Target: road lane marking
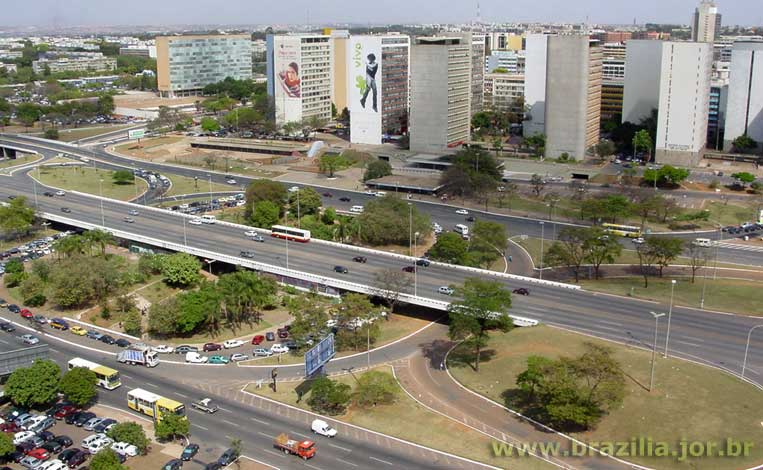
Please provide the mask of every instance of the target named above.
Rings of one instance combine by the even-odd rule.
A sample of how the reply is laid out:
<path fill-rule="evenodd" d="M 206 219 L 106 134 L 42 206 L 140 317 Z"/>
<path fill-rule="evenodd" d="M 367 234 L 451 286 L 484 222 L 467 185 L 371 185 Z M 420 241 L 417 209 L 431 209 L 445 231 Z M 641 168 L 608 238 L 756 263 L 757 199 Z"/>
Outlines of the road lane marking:
<path fill-rule="evenodd" d="M 348 465 L 350 465 L 354 467 L 359 467 L 359 465 L 353 463 L 339 458 L 335 458 L 335 460 L 339 461 Z"/>
<path fill-rule="evenodd" d="M 275 439 L 275 437 L 270 435 L 263 432 L 258 432 L 258 434 L 263 435 L 261 436 L 267 437 L 271 439 Z"/>
<path fill-rule="evenodd" d="M 311 437 L 304 434 L 297 432 L 293 432 L 293 434 L 297 435 L 309 440 L 310 438 Z"/>
<path fill-rule="evenodd" d="M 218 407 L 218 410 L 226 412 L 231 413 L 231 411 L 227 409 L 220 407 Z"/>
<path fill-rule="evenodd" d="M 329 443 L 328 445 L 335 448 L 342 450 L 346 452 L 351 452 L 351 449 L 346 448 L 344 447 Z"/>
<path fill-rule="evenodd" d="M 187 399 L 188 397 L 187 395 L 177 392 L 174 393 L 179 396 Z"/>
<path fill-rule="evenodd" d="M 55 353 L 60 353 L 60 351 L 54 348 L 50 348 L 51 351 Z"/>
<path fill-rule="evenodd" d="M 208 431 L 209 429 L 200 425 L 193 423 L 191 423 L 192 426 Z"/>
<path fill-rule="evenodd" d="M 622 332 L 622 328 L 616 328 L 599 325 L 595 325 L 596 328 L 606 330 L 613 331 L 621 333 Z"/>
<path fill-rule="evenodd" d="M 146 385 L 151 386 L 155 388 L 159 388 L 158 386 L 152 383 L 148 382 L 144 382 Z"/>
<path fill-rule="evenodd" d="M 133 377 L 129 375 L 125 374 L 121 374 L 122 377 L 129 379 L 133 379 Z"/>
<path fill-rule="evenodd" d="M 257 418 L 253 418 L 252 416 L 251 420 L 255 421 L 264 425 L 268 425 L 271 424 L 263 420 Z"/>
<path fill-rule="evenodd" d="M 236 427 L 240 427 L 240 425 L 236 423 L 226 420 L 223 419 L 222 421 L 228 424 Z"/>
<path fill-rule="evenodd" d="M 305 463 L 304 465 L 311 468 L 315 470 L 323 470 L 320 468 L 315 466 L 308 463 Z"/>
<path fill-rule="evenodd" d="M 385 460 L 384 460 L 371 456 L 368 458 L 387 465 L 394 466 L 394 464 Z"/>
<path fill-rule="evenodd" d="M 702 347 L 702 345 L 695 343 L 690 342 L 677 339 L 675 341 L 680 343 L 696 347 Z"/>
<path fill-rule="evenodd" d="M 285 457 L 287 456 L 282 453 L 277 452 L 267 449 L 261 449 L 265 452 L 281 457 Z"/>

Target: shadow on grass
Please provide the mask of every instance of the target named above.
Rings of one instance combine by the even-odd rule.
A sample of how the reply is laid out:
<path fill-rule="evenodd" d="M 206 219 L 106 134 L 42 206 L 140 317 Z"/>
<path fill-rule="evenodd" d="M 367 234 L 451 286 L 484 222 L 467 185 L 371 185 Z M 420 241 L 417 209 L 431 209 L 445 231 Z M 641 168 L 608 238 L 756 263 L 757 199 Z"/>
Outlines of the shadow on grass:
<path fill-rule="evenodd" d="M 468 367 L 475 371 L 476 371 L 475 363 L 476 355 L 473 346 L 467 342 L 455 348 L 448 357 L 448 365 L 451 367 L 459 367 L 461 368 Z M 482 349 L 480 353 L 480 364 L 489 362 L 496 356 L 497 352 L 493 349 Z"/>
<path fill-rule="evenodd" d="M 581 432 L 586 430 L 585 426 L 576 425 L 572 423 L 550 423 L 547 412 L 541 404 L 529 399 L 524 391 L 515 388 L 506 390 L 500 394 L 505 406 L 510 409 L 519 412 L 523 416 L 512 415 L 519 421 L 532 426 L 535 430 L 540 432 L 554 434 L 558 431 L 568 433 Z"/>

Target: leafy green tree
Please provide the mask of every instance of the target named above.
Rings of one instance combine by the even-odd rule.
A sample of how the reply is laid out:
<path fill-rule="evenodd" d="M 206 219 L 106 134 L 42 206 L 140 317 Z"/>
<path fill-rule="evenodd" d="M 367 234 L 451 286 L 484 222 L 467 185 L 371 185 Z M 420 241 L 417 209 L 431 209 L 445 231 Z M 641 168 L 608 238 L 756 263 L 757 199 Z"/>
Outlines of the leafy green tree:
<path fill-rule="evenodd" d="M 321 216 L 321 220 L 323 224 L 330 225 L 334 225 L 336 218 L 336 210 L 332 207 L 328 207 L 324 209 L 324 210 Z"/>
<path fill-rule="evenodd" d="M 289 199 L 290 213 L 295 216 L 300 215 L 314 215 L 318 213 L 322 204 L 321 197 L 313 188 L 307 187 L 302 187 L 297 191 L 290 194 Z"/>
<path fill-rule="evenodd" d="M 288 193 L 286 187 L 281 183 L 276 181 L 264 179 L 256 179 L 250 183 L 246 191 L 246 198 L 245 215 L 251 219 L 255 206 L 262 201 L 269 201 L 278 207 L 278 215 L 283 214 L 288 197 Z"/>
<path fill-rule="evenodd" d="M 633 208 L 631 202 L 626 196 L 619 194 L 614 195 L 610 195 L 604 198 L 603 197 L 601 208 L 601 217 L 608 220 L 612 223 L 616 223 L 618 219 L 622 219 L 627 217 L 632 214 Z"/>
<path fill-rule="evenodd" d="M 121 464 L 118 456 L 116 452 L 109 448 L 105 448 L 94 455 L 91 460 L 89 467 L 93 470 L 127 470 L 127 467 Z"/>
<path fill-rule="evenodd" d="M 84 254 L 87 248 L 87 244 L 83 236 L 79 235 L 72 235 L 56 240 L 53 245 L 56 252 L 66 257 L 70 257 L 76 255 Z"/>
<path fill-rule="evenodd" d="M 134 176 L 132 172 L 128 170 L 117 170 L 112 173 L 112 177 L 114 184 L 121 185 L 134 184 Z"/>
<path fill-rule="evenodd" d="M 266 277 L 252 271 L 239 270 L 221 276 L 217 284 L 222 300 L 222 315 L 230 325 L 236 327 L 245 322 L 260 321 L 262 308 L 275 303 L 275 295 L 277 291 L 277 283 L 270 277 Z"/>
<path fill-rule="evenodd" d="M 604 262 L 612 264 L 621 253 L 623 248 L 619 241 L 613 237 L 604 233 L 601 229 L 595 227 L 590 229 L 591 232 L 589 236 L 584 242 L 583 247 L 586 253 L 586 261 L 590 262 L 593 266 L 595 279 L 599 280 L 600 274 L 600 267 Z"/>
<path fill-rule="evenodd" d="M 202 118 L 201 123 L 201 129 L 205 132 L 209 133 L 216 132 L 220 130 L 220 125 L 216 119 L 207 116 Z"/>
<path fill-rule="evenodd" d="M 17 120 L 21 122 L 25 127 L 30 127 L 36 122 L 40 119 L 43 113 L 41 107 L 35 104 L 24 102 L 26 103 L 21 103 L 16 106 L 16 110 Z"/>
<path fill-rule="evenodd" d="M 391 194 L 389 194 L 381 198 L 376 198 L 365 205 L 364 212 L 356 218 L 362 227 L 362 235 L 364 240 L 373 245 L 384 245 L 389 244 L 408 245 L 412 234 L 418 233 L 423 238 L 431 232 L 431 225 L 428 215 L 421 213 L 415 205 L 411 205 Z"/>
<path fill-rule="evenodd" d="M 363 181 L 381 178 L 392 174 L 392 169 L 391 165 L 387 162 L 382 160 L 376 160 L 370 163 L 369 163 L 367 167 L 363 177 Z"/>
<path fill-rule="evenodd" d="M 83 235 L 84 241 L 92 246 L 98 246 L 100 250 L 102 256 L 106 256 L 105 249 L 108 244 L 114 243 L 114 237 L 110 233 L 100 229 L 95 229 L 86 231 Z"/>
<path fill-rule="evenodd" d="M 268 229 L 274 225 L 277 225 L 279 221 L 279 207 L 271 201 L 264 200 L 255 204 L 251 219 L 254 226 Z"/>
<path fill-rule="evenodd" d="M 598 142 L 595 146 L 595 150 L 596 154 L 601 158 L 606 158 L 606 157 L 614 154 L 616 150 L 614 143 L 611 140 L 603 139 Z"/>
<path fill-rule="evenodd" d="M 310 390 L 310 396 L 307 402 L 312 410 L 322 414 L 333 415 L 340 415 L 344 412 L 351 399 L 351 388 L 349 385 L 332 380 L 326 377 L 321 377 L 313 381 Z"/>
<path fill-rule="evenodd" d="M 322 173 L 326 174 L 330 178 L 334 177 L 335 172 L 346 166 L 347 161 L 343 156 L 336 154 L 331 153 L 327 153 L 320 157 L 319 164 L 319 168 Z"/>
<path fill-rule="evenodd" d="M 654 144 L 651 136 L 648 130 L 643 129 L 637 132 L 636 132 L 632 140 L 632 145 L 635 151 L 643 150 L 651 157 L 652 148 Z"/>
<path fill-rule="evenodd" d="M 588 253 L 585 247 L 586 242 L 590 239 L 592 231 L 588 228 L 576 227 L 565 227 L 559 233 L 558 240 L 553 243 L 546 254 L 546 259 L 549 265 L 556 266 L 564 266 L 571 270 L 575 277 L 575 282 L 579 282 L 579 278 L 582 265 L 585 261 Z"/>
<path fill-rule="evenodd" d="M 178 298 L 180 313 L 176 321 L 176 332 L 185 335 L 192 333 L 205 324 L 211 326 L 213 331 L 216 330 L 217 322 L 220 316 L 222 296 L 214 283 L 208 282 L 203 282 L 197 290 L 185 292 L 179 295 Z"/>
<path fill-rule="evenodd" d="M 506 333 L 513 328 L 513 323 L 507 312 L 511 307 L 511 293 L 503 287 L 502 283 L 475 278 L 467 278 L 462 287 L 456 288 L 456 295 L 462 299 L 451 303 L 448 307 L 450 321 L 449 328 L 449 336 L 453 341 L 466 340 L 474 349 L 475 363 L 474 367 L 475 371 L 479 372 L 482 348 L 486 345 L 491 330 L 498 330 Z"/>
<path fill-rule="evenodd" d="M 453 232 L 448 232 L 439 236 L 436 243 L 430 250 L 430 257 L 434 260 L 454 264 L 464 264 L 468 249 L 468 242 L 464 240 L 461 236 Z"/>
<path fill-rule="evenodd" d="M 526 145 L 533 149 L 535 157 L 541 157 L 545 153 L 546 139 L 546 135 L 539 133 L 534 134 L 534 135 L 527 137 L 524 141 Z"/>
<path fill-rule="evenodd" d="M 167 413 L 162 415 L 161 419 L 154 424 L 155 435 L 158 439 L 165 440 L 171 440 L 177 438 L 181 438 L 189 435 L 190 429 L 190 425 L 189 421 L 186 417 L 170 413 Z"/>
<path fill-rule="evenodd" d="M 35 219 L 35 210 L 27 205 L 27 199 L 22 196 L 12 200 L 6 205 L 0 205 L 0 231 L 10 235 L 14 234 L 19 235 L 30 232 Z"/>
<path fill-rule="evenodd" d="M 31 307 L 41 306 L 46 302 L 47 298 L 45 294 L 46 288 L 46 283 L 41 277 L 31 274 L 21 282 L 20 289 L 24 304 Z M 5 275 L 8 276 L 15 276 L 13 275 Z"/>
<path fill-rule="evenodd" d="M 546 185 L 546 181 L 538 174 L 534 174 L 531 176 L 530 183 L 536 198 L 539 198 Z"/>
<path fill-rule="evenodd" d="M 190 286 L 196 284 L 199 279 L 199 271 L 201 268 L 201 264 L 197 258 L 192 255 L 185 253 L 176 253 L 163 258 L 162 267 L 162 275 L 167 283 L 171 285 L 182 286 Z"/>
<path fill-rule="evenodd" d="M 681 254 L 683 250 L 684 244 L 681 239 L 672 237 L 659 237 L 653 236 L 646 238 L 646 248 L 652 253 L 659 268 L 659 277 L 663 277 L 663 270 Z"/>
<path fill-rule="evenodd" d="M 742 134 L 744 135 L 739 136 L 732 141 L 733 148 L 735 152 L 742 153 L 746 153 L 756 149 L 758 144 L 757 142 L 746 134 Z"/>
<path fill-rule="evenodd" d="M 738 172 L 731 175 L 731 177 L 737 181 L 740 186 L 744 187 L 749 184 L 753 183 L 756 179 L 755 175 L 748 172 Z"/>
<path fill-rule="evenodd" d="M 58 140 L 59 138 L 59 133 L 57 129 L 55 128 L 49 128 L 45 130 L 44 134 L 44 138 L 52 140 Z"/>
<path fill-rule="evenodd" d="M 24 283 L 29 278 L 29 274 L 25 272 L 25 268 L 23 262 L 17 258 L 7 261 L 5 274 L 3 278 L 4 285 L 9 288 L 14 288 Z"/>
<path fill-rule="evenodd" d="M 486 269 L 497 259 L 505 255 L 508 245 L 508 236 L 505 225 L 497 222 L 477 220 L 473 226 L 471 242 L 469 247 L 468 258 L 472 263 L 483 267 Z"/>
<path fill-rule="evenodd" d="M 690 172 L 686 169 L 678 168 L 668 165 L 666 165 L 658 169 L 646 169 L 641 179 L 650 186 L 655 184 L 655 179 L 657 185 L 660 186 L 676 187 L 689 176 Z"/>
<path fill-rule="evenodd" d="M 113 113 L 115 109 L 115 104 L 114 100 L 113 95 L 109 94 L 102 94 L 98 97 L 97 108 L 99 114 L 105 115 L 109 115 Z"/>
<path fill-rule="evenodd" d="M 71 402 L 76 406 L 83 407 L 90 403 L 97 395 L 96 385 L 98 380 L 94 372 L 89 369 L 82 367 L 76 367 L 65 372 L 60 381 L 59 389 L 66 397 Z"/>
<path fill-rule="evenodd" d="M 58 391 L 61 372 L 57 364 L 49 360 L 38 360 L 30 367 L 16 369 L 9 377 L 4 388 L 4 393 L 14 404 L 24 407 L 32 407 L 51 403 L 55 398 Z"/>
<path fill-rule="evenodd" d="M 0 433 L 0 457 L 5 457 L 12 453 L 15 449 L 15 445 L 13 444 L 13 440 L 12 436 L 8 433 Z"/>
<path fill-rule="evenodd" d="M 130 335 L 140 337 L 142 333 L 142 324 L 140 316 L 137 311 L 133 309 L 128 312 L 124 317 L 123 322 L 123 328 L 125 332 Z"/>
<path fill-rule="evenodd" d="M 384 300 L 391 311 L 394 311 L 400 299 L 402 293 L 409 291 L 413 281 L 408 273 L 401 273 L 399 269 L 387 268 L 378 271 L 374 274 L 373 289 L 372 294 Z"/>
<path fill-rule="evenodd" d="M 485 188 L 495 189 L 502 176 L 497 160 L 483 149 L 478 147 L 469 147 L 458 152 L 451 158 L 452 166 L 441 175 L 440 182 L 445 188 L 448 194 L 467 196 L 477 193 L 484 192 Z"/>
<path fill-rule="evenodd" d="M 322 331 L 325 329 L 328 318 L 328 314 L 322 305 L 309 296 L 302 295 L 297 297 L 290 299 L 287 305 L 289 312 L 293 318 L 289 332 L 289 335 L 296 341 L 298 346 L 303 346 L 310 338 L 319 338 Z"/>
<path fill-rule="evenodd" d="M 151 441 L 147 437 L 143 426 L 135 422 L 123 422 L 115 424 L 106 434 L 116 442 L 126 442 L 135 446 L 141 454 L 145 454 Z"/>
<path fill-rule="evenodd" d="M 149 332 L 160 337 L 165 337 L 173 335 L 177 332 L 177 324 L 180 313 L 180 306 L 177 298 L 173 297 L 162 302 L 156 302 L 152 304 L 149 311 L 148 326 Z"/>
<path fill-rule="evenodd" d="M 371 407 L 379 405 L 388 405 L 395 402 L 399 393 L 399 386 L 396 380 L 391 374 L 380 371 L 368 371 L 360 376 L 355 390 L 353 394 L 354 403 L 361 407 Z"/>

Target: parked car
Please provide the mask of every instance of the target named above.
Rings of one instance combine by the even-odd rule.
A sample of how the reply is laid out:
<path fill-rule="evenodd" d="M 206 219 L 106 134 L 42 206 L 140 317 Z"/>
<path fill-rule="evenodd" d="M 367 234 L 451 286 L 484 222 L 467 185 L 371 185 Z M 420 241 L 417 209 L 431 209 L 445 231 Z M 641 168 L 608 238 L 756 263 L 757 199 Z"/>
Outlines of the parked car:
<path fill-rule="evenodd" d="M 7 308 L 12 313 L 16 313 L 16 314 L 20 313 L 21 309 L 18 305 L 14 304 L 10 304 Z"/>
<path fill-rule="evenodd" d="M 271 353 L 276 354 L 280 354 L 289 352 L 289 348 L 282 344 L 278 343 L 272 345 L 270 349 Z"/>
<path fill-rule="evenodd" d="M 265 340 L 265 336 L 261 335 L 254 335 L 252 339 L 251 344 L 255 345 L 259 345 L 260 344 Z"/>
<path fill-rule="evenodd" d="M 27 456 L 30 456 L 36 458 L 40 460 L 47 460 L 50 456 L 50 452 L 45 449 L 41 447 L 36 447 L 38 448 L 31 449 L 28 453 L 27 451 Z"/>
<path fill-rule="evenodd" d="M 245 344 L 245 342 L 241 340 L 228 340 L 224 341 L 223 346 L 226 349 L 235 348 Z"/>
<path fill-rule="evenodd" d="M 272 356 L 273 353 L 269 350 L 264 348 L 255 348 L 253 351 L 253 356 L 255 357 L 259 357 L 266 356 L 264 357 Z"/>
<path fill-rule="evenodd" d="M 93 417 L 85 423 L 82 427 L 87 431 L 94 431 L 95 426 L 101 422 L 106 418 L 98 417 Z"/>
<path fill-rule="evenodd" d="M 75 413 L 79 411 L 75 406 L 71 405 L 67 405 L 59 408 L 54 414 L 54 418 L 58 420 L 62 420 L 71 414 Z"/>
<path fill-rule="evenodd" d="M 49 323 L 52 328 L 57 329 L 64 331 L 68 330 L 70 328 L 69 327 L 68 323 L 64 320 L 60 318 L 52 318 Z"/>
<path fill-rule="evenodd" d="M 136 446 L 125 442 L 117 442 L 112 444 L 111 448 L 117 453 L 126 456 L 133 457 L 138 455 L 138 450 Z"/>
<path fill-rule="evenodd" d="M 27 308 L 23 308 L 18 312 L 21 317 L 23 318 L 30 319 L 34 318 L 34 316 L 32 312 L 28 309 Z"/>
<path fill-rule="evenodd" d="M 189 352 L 198 352 L 198 348 L 196 346 L 182 345 L 175 348 L 175 353 L 178 354 L 186 354 Z"/>
<path fill-rule="evenodd" d="M 528 296 L 529 294 L 529 290 L 526 288 L 517 288 L 512 291 L 512 293 L 520 295 Z"/>
<path fill-rule="evenodd" d="M 71 438 L 65 435 L 56 436 L 53 440 L 59 443 L 65 448 L 67 448 L 73 445 L 73 442 Z"/>
<path fill-rule="evenodd" d="M 418 266 L 425 267 L 429 267 L 431 263 L 430 261 L 424 258 L 421 258 L 416 261 L 416 265 Z"/>
<path fill-rule="evenodd" d="M 174 352 L 175 349 L 173 347 L 165 345 L 159 345 L 157 346 L 153 346 L 152 349 L 158 353 L 170 353 Z"/>
<path fill-rule="evenodd" d="M 162 467 L 162 470 L 181 470 L 183 464 L 182 460 L 178 459 L 172 459 Z"/>
<path fill-rule="evenodd" d="M 112 345 L 116 343 L 116 339 L 109 335 L 104 335 L 100 337 L 99 340 L 100 341 L 107 344 Z"/>
<path fill-rule="evenodd" d="M 228 448 L 224 451 L 222 455 L 218 458 L 217 462 L 224 467 L 229 465 L 234 462 L 237 458 L 237 452 L 233 449 Z"/>
<path fill-rule="evenodd" d="M 181 454 L 181 460 L 185 461 L 189 461 L 198 453 L 199 449 L 199 445 L 194 443 L 189 443 L 183 450 Z"/>
<path fill-rule="evenodd" d="M 66 455 L 65 461 L 60 454 L 58 458 L 65 462 L 70 469 L 77 468 L 85 462 L 90 455 L 84 451 L 80 449 L 68 449 L 64 452 L 72 451 Z"/>
<path fill-rule="evenodd" d="M 48 323 L 48 319 L 44 316 L 39 314 L 38 315 L 34 315 L 32 319 L 33 321 L 34 322 L 40 325 L 44 325 Z"/>
<path fill-rule="evenodd" d="M 93 427 L 93 431 L 100 433 L 105 433 L 118 423 L 116 420 L 111 418 L 105 418 L 94 426 Z"/>
<path fill-rule="evenodd" d="M 95 330 L 88 330 L 86 334 L 87 337 L 91 339 L 98 340 L 103 336 L 105 336 L 103 334 Z"/>
<path fill-rule="evenodd" d="M 13 444 L 16 445 L 20 444 L 20 443 L 28 440 L 32 437 L 35 436 L 35 433 L 30 431 L 21 431 L 15 433 L 13 439 Z"/>
<path fill-rule="evenodd" d="M 120 338 L 116 340 L 115 343 L 118 347 L 126 348 L 126 347 L 130 346 L 131 342 L 123 338 Z"/>
<path fill-rule="evenodd" d="M 265 336 L 267 341 L 275 341 L 275 336 L 274 332 L 267 332 Z"/>
<path fill-rule="evenodd" d="M 249 355 L 238 353 L 234 353 L 236 354 L 231 354 L 229 360 L 232 362 L 237 362 L 244 361 L 249 359 Z"/>
<path fill-rule="evenodd" d="M 81 412 L 76 419 L 73 424 L 77 426 L 78 427 L 83 427 L 87 422 L 96 417 L 95 413 L 89 412 Z"/>
<path fill-rule="evenodd" d="M 211 364 L 228 364 L 230 361 L 228 357 L 221 355 L 214 355 L 210 357 L 209 356 L 208 363 Z"/>
<path fill-rule="evenodd" d="M 63 450 L 63 447 L 59 442 L 55 441 L 49 441 L 44 444 L 41 447 L 51 454 L 57 454 Z"/>
<path fill-rule="evenodd" d="M 19 463 L 24 467 L 30 470 L 38 469 L 41 464 L 42 466 L 43 461 L 34 457 L 30 456 L 25 456 Z"/>
<path fill-rule="evenodd" d="M 79 336 L 83 336 L 87 334 L 87 330 L 80 326 L 74 326 L 70 327 L 69 331 L 74 334 Z"/>
<path fill-rule="evenodd" d="M 222 345 L 215 343 L 208 343 L 204 344 L 203 349 L 204 352 L 217 351 L 222 349 Z"/>
<path fill-rule="evenodd" d="M 283 328 L 279 328 L 277 331 L 277 334 L 280 339 L 284 339 L 288 338 L 289 334 L 288 330 Z"/>
<path fill-rule="evenodd" d="M 43 419 L 35 422 L 27 427 L 27 429 L 36 433 L 39 433 L 48 429 L 55 425 L 55 419 L 50 417 L 46 416 Z"/>

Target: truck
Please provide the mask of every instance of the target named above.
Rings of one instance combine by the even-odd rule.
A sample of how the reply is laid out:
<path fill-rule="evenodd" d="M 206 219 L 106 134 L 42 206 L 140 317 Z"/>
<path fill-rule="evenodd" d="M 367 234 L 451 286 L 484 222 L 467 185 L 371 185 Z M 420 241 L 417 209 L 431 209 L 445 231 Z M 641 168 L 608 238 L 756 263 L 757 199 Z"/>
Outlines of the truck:
<path fill-rule="evenodd" d="M 196 409 L 210 414 L 215 413 L 219 408 L 213 403 L 211 398 L 204 398 L 197 401 L 192 402 L 191 406 Z"/>
<path fill-rule="evenodd" d="M 118 362 L 133 365 L 143 365 L 147 367 L 156 367 L 159 362 L 157 352 L 151 349 L 152 348 L 146 344 L 131 344 L 128 348 L 118 353 L 117 358 Z"/>
<path fill-rule="evenodd" d="M 308 440 L 300 441 L 292 439 L 285 433 L 281 433 L 274 439 L 274 448 L 281 450 L 286 454 L 290 454 L 295 455 L 307 460 L 315 456 L 316 452 L 315 443 Z"/>

